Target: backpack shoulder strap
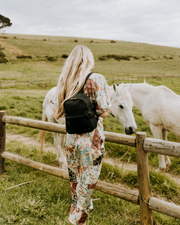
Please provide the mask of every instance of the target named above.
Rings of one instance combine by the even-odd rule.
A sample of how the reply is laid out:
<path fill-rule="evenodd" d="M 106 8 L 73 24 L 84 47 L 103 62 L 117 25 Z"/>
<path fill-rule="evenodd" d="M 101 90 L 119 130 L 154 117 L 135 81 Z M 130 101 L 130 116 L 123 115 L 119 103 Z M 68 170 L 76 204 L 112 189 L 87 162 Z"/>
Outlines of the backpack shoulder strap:
<path fill-rule="evenodd" d="M 89 78 L 93 73 L 94 72 L 90 72 L 87 76 L 83 85 L 81 89 L 78 93 L 83 93 L 83 90 L 84 86 Z"/>

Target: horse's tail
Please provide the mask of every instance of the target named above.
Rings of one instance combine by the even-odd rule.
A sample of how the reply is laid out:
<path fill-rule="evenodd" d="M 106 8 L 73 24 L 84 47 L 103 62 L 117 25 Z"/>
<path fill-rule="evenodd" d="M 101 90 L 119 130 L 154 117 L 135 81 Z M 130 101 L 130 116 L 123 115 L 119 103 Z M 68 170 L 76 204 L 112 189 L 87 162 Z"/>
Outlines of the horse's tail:
<path fill-rule="evenodd" d="M 40 155 L 42 158 L 43 144 L 46 131 L 44 130 L 40 130 L 39 133 L 38 137 L 41 144 L 40 151 Z M 47 116 L 45 114 L 44 109 L 42 112 L 42 121 L 48 121 Z"/>

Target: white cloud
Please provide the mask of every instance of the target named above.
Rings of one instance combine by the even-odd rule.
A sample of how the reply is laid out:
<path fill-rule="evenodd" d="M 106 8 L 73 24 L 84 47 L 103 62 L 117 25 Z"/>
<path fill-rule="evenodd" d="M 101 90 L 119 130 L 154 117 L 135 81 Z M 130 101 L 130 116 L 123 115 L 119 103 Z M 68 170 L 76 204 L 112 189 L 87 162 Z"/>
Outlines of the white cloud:
<path fill-rule="evenodd" d="M 169 46 L 180 47 L 180 33 L 179 29 L 180 19 L 179 15 L 180 1 L 178 0 L 126 0 L 74 0 L 33 0 L 29 1 L 19 0 L 1 0 L 0 4 L 1 14 L 10 18 L 13 24 L 6 32 L 10 33 L 37 34 L 84 37 L 112 39 L 139 42 L 143 42 L 153 44 L 165 45 Z"/>

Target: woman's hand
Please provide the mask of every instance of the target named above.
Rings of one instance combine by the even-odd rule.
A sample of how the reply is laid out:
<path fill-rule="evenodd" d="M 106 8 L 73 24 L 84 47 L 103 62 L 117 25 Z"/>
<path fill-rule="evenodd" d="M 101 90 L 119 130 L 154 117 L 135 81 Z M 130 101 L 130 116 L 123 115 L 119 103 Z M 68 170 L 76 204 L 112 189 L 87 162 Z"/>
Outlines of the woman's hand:
<path fill-rule="evenodd" d="M 108 109 L 108 110 L 104 112 L 101 114 L 100 113 L 100 117 L 105 118 L 107 117 L 110 109 Z"/>

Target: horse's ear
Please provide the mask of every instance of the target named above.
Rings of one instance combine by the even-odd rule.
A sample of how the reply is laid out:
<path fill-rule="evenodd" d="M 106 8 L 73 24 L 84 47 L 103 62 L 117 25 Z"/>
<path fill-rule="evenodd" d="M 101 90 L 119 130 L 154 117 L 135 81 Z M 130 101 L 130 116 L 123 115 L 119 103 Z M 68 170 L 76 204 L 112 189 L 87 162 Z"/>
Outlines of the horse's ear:
<path fill-rule="evenodd" d="M 113 88 L 116 93 L 116 85 L 117 84 L 113 83 Z"/>
<path fill-rule="evenodd" d="M 144 77 L 144 82 L 146 85 L 146 81 Z"/>
<path fill-rule="evenodd" d="M 119 86 L 119 83 L 117 83 L 117 86 Z"/>

